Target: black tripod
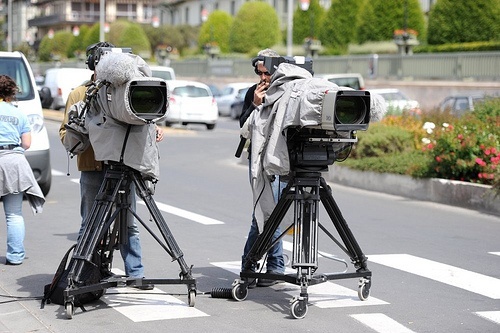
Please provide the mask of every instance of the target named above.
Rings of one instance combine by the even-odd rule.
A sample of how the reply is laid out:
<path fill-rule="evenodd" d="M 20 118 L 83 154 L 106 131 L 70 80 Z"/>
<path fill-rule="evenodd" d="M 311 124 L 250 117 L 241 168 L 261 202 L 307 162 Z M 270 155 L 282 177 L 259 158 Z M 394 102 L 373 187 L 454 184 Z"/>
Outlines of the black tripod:
<path fill-rule="evenodd" d="M 141 173 L 129 167 L 119 163 L 110 163 L 106 171 L 105 177 L 90 213 L 86 219 L 83 233 L 77 243 L 69 269 L 68 280 L 68 286 L 64 291 L 64 299 L 65 307 L 68 318 L 72 318 L 74 311 L 74 296 L 89 292 L 102 291 L 110 287 L 139 286 L 151 284 L 186 284 L 188 288 L 188 306 L 194 306 L 196 294 L 196 280 L 192 277 L 191 268 L 187 266 L 180 249 L 153 199 L 151 194 Z M 173 261 L 177 261 L 180 267 L 179 279 L 153 279 L 122 277 L 111 275 L 94 285 L 83 285 L 82 275 L 85 265 L 96 264 L 95 256 L 100 256 L 101 270 L 107 270 L 112 262 L 113 251 L 120 245 L 127 241 L 127 216 L 130 212 L 135 217 L 171 257 Z M 163 238 L 163 242 L 144 222 L 131 207 L 128 197 L 130 193 L 132 184 L 134 184 L 139 195 L 144 201 Z"/>
<path fill-rule="evenodd" d="M 290 180 L 274 210 L 244 261 L 243 269 L 240 275 L 241 279 L 235 280 L 232 287 L 232 295 L 235 300 L 242 301 L 248 296 L 248 281 L 257 278 L 280 280 L 301 286 L 300 296 L 291 300 L 291 313 L 294 318 L 302 318 L 306 315 L 308 307 L 308 297 L 307 286 L 333 280 L 360 277 L 358 295 L 361 300 L 367 300 L 371 284 L 371 272 L 367 267 L 367 260 L 348 226 L 331 194 L 331 190 L 319 171 L 303 170 L 292 172 Z M 252 272 L 250 267 L 256 267 L 258 262 L 293 226 L 293 249 L 291 267 L 297 270 L 296 274 L 283 275 Z M 350 273 L 333 273 L 314 275 L 318 265 L 318 228 L 322 229 L 327 236 L 349 256 L 357 271 Z M 320 201 L 324 206 L 343 243 L 339 241 L 320 223 L 318 218 Z M 294 204 L 294 222 L 286 228 L 277 240 L 272 243 L 272 238 L 292 203 Z"/>

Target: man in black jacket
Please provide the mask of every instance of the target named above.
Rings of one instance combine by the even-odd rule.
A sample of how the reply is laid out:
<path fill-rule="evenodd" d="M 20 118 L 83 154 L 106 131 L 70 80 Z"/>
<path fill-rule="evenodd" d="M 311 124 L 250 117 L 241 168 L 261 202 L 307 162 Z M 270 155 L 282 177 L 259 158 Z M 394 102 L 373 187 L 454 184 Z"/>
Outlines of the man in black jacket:
<path fill-rule="evenodd" d="M 265 95 L 271 81 L 271 75 L 262 60 L 257 60 L 252 63 L 255 72 L 259 77 L 261 81 L 249 88 L 245 96 L 244 103 L 242 109 L 242 113 L 240 117 L 240 127 L 242 127 L 248 118 L 255 109 L 264 102 Z M 284 274 L 285 267 L 284 263 L 282 242 L 281 240 L 268 251 L 266 265 L 267 273 L 276 274 Z M 247 253 L 249 253 L 259 234 L 257 223 L 252 216 L 252 223 L 244 249 L 242 260 L 242 270 Z M 279 194 L 286 185 L 286 183 L 280 183 L 278 175 L 272 183 L 275 202 L 279 200 Z M 279 57 L 279 54 L 269 48 L 259 51 L 258 56 L 271 57 Z M 259 279 L 256 285 L 262 287 L 270 286 L 276 283 L 276 280 Z M 278 227 L 272 239 L 273 242 L 282 233 Z M 249 288 L 255 287 L 255 281 L 249 281 Z M 255 271 L 256 267 L 251 267 L 251 271 Z"/>

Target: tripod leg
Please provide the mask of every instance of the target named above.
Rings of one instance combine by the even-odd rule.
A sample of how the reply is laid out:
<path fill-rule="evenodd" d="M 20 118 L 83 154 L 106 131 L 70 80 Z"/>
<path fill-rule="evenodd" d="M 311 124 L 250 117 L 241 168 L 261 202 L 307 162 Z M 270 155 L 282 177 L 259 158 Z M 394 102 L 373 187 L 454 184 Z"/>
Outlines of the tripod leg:
<path fill-rule="evenodd" d="M 366 261 L 367 260 L 350 229 L 334 199 L 330 192 L 325 180 L 321 177 L 321 187 L 320 192 L 321 200 L 338 233 L 345 245 L 349 255 L 357 270 L 368 270 Z"/>
<path fill-rule="evenodd" d="M 152 196 L 143 179 L 140 175 L 133 173 L 133 179 L 138 191 L 139 195 L 144 201 L 151 215 L 164 239 L 169 250 L 172 260 L 177 261 L 181 269 L 182 276 L 187 279 L 192 279 L 191 272 L 191 268 L 189 268 L 184 259 L 183 254 L 168 226 L 152 197 Z"/>
<path fill-rule="evenodd" d="M 247 270 L 256 265 L 257 263 L 274 244 L 271 244 L 273 236 L 282 221 L 293 201 L 293 196 L 292 185 L 290 182 L 283 191 L 282 195 L 271 215 L 264 225 L 264 230 L 260 233 L 252 247 L 244 260 L 243 269 Z M 281 239 L 285 232 L 274 242 L 275 243 Z"/>
<path fill-rule="evenodd" d="M 125 180 L 123 175 L 116 177 L 117 175 L 108 170 L 105 177 L 105 180 L 101 186 L 91 211 L 86 220 L 83 233 L 77 243 L 73 257 L 75 259 L 73 267 L 70 267 L 69 278 L 76 282 L 81 282 L 80 278 L 85 262 L 91 262 L 92 257 L 98 245 L 103 242 L 103 238 L 114 218 L 114 216 L 118 211 L 111 215 L 112 208 L 117 199 L 122 182 Z"/>

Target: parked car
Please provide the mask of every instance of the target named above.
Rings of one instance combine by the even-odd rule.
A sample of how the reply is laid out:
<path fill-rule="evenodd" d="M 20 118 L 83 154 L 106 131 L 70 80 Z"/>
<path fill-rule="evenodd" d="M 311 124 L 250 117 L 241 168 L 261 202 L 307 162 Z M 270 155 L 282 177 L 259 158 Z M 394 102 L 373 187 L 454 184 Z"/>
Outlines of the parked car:
<path fill-rule="evenodd" d="M 50 159 L 50 145 L 47 130 L 44 124 L 44 119 L 39 95 L 36 89 L 36 83 L 30 65 L 25 57 L 21 52 L 0 52 L 0 74 L 7 75 L 14 79 L 21 91 L 15 96 L 17 100 L 15 103 L 19 109 L 26 113 L 30 122 L 32 129 L 31 133 L 32 139 L 30 148 L 26 150 L 25 155 L 33 171 L 35 178 L 45 196 L 49 191 L 51 186 L 52 174 Z"/>
<path fill-rule="evenodd" d="M 220 96 L 216 98 L 219 111 L 219 115 L 224 116 L 231 116 L 231 107 L 236 100 L 237 96 L 241 90 L 247 89 L 256 83 L 232 83 L 225 86 L 222 90 Z"/>
<path fill-rule="evenodd" d="M 165 126 L 170 126 L 175 123 L 179 123 L 183 125 L 192 124 L 205 124 L 208 130 L 214 129 L 218 118 L 218 112 L 217 103 L 209 87 L 205 84 L 200 82 L 183 80 L 169 80 L 167 84 L 170 92 L 169 107 L 165 121 Z"/>
<path fill-rule="evenodd" d="M 212 84 L 207 84 L 212 92 L 212 95 L 217 99 L 220 95 L 221 97 L 221 92 L 219 88 L 216 85 Z"/>
<path fill-rule="evenodd" d="M 176 78 L 174 69 L 170 67 L 164 66 L 149 66 L 152 72 L 152 76 L 166 80 L 175 80 Z"/>
<path fill-rule="evenodd" d="M 412 100 L 407 97 L 399 90 L 390 88 L 391 89 L 369 89 L 370 93 L 375 93 L 383 97 L 387 104 L 387 111 L 386 115 L 396 115 L 401 114 L 405 112 L 412 115 L 420 115 L 421 111 L 419 102 L 415 100 Z"/>
<path fill-rule="evenodd" d="M 51 68 L 46 70 L 44 85 L 50 89 L 53 100 L 51 108 L 56 110 L 65 108 L 65 105 L 69 94 L 73 89 L 90 80 L 93 74 L 93 71 L 83 68 Z"/>
<path fill-rule="evenodd" d="M 466 112 L 474 110 L 474 106 L 484 101 L 486 96 L 479 94 L 461 94 L 459 95 L 454 95 L 448 96 L 440 103 L 438 107 L 441 112 L 447 111 L 451 114 L 457 116 L 463 116 Z"/>
<path fill-rule="evenodd" d="M 249 88 L 245 88 L 240 90 L 237 95 L 234 102 L 233 103 L 232 102 L 230 115 L 232 119 L 237 120 L 241 117 L 242 110 L 244 103 L 245 96 Z"/>
<path fill-rule="evenodd" d="M 44 86 L 45 78 L 44 76 L 40 75 L 36 76 L 35 77 L 36 87 L 39 94 L 42 106 L 42 108 L 46 109 L 51 107 L 53 100 L 50 90 L 48 87 Z"/>
<path fill-rule="evenodd" d="M 344 73 L 342 74 L 326 74 L 318 75 L 315 77 L 323 78 L 329 81 L 338 85 L 338 86 L 349 87 L 356 90 L 365 90 L 365 85 L 364 80 L 361 74 L 357 73 Z"/>

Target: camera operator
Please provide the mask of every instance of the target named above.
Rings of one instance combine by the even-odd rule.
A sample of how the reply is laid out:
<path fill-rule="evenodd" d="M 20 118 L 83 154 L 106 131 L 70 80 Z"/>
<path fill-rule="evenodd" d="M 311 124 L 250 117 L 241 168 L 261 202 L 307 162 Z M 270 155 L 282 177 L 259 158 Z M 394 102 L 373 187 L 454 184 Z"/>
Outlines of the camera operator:
<path fill-rule="evenodd" d="M 250 87 L 245 95 L 244 104 L 242 108 L 242 113 L 240 117 L 240 127 L 243 127 L 246 121 L 258 106 L 264 102 L 265 95 L 271 81 L 271 75 L 265 66 L 262 60 L 256 60 L 252 62 L 255 73 L 260 77 L 260 82 Z M 280 240 L 267 252 L 266 272 L 273 274 L 284 274 L 285 267 L 284 262 L 282 241 Z M 254 216 L 252 216 L 252 223 L 249 231 L 242 258 L 242 270 L 244 270 L 244 262 L 247 255 L 249 253 L 259 234 L 259 230 Z M 280 176 L 275 176 L 274 180 L 271 184 L 273 191 L 273 195 L 276 203 L 279 199 L 279 195 L 286 184 L 285 182 L 280 182 Z M 260 287 L 266 287 L 275 284 L 276 280 L 259 279 L 258 281 L 250 281 L 249 288 L 253 288 L 256 285 Z M 258 52 L 258 57 L 280 57 L 278 53 L 270 49 L 265 49 Z M 273 242 L 282 233 L 278 227 L 273 237 Z M 250 153 L 250 148 L 248 148 L 249 156 L 249 176 L 251 182 Z M 256 267 L 252 267 L 251 270 L 255 271 Z"/>
<path fill-rule="evenodd" d="M 78 236 L 80 238 L 85 227 L 86 218 L 91 211 L 97 194 L 105 178 L 105 163 L 101 161 L 96 161 L 94 150 L 91 145 L 87 149 L 77 156 L 77 165 L 78 169 L 81 173 L 80 178 L 80 186 L 81 202 L 80 211 L 82 219 L 81 225 Z M 127 242 L 120 247 L 121 254 L 124 261 L 125 273 L 128 277 L 139 278 L 144 278 L 144 268 L 142 264 L 142 254 L 139 236 L 139 231 L 132 213 L 128 214 Z M 85 99 L 87 90 L 91 85 L 96 76 L 95 69 L 95 63 L 91 62 L 94 59 L 99 48 L 104 47 L 113 47 L 115 46 L 107 42 L 101 42 L 87 46 L 86 53 L 87 58 L 86 65 L 95 72 L 87 83 L 76 88 L 69 94 L 65 109 L 64 118 L 59 130 L 60 139 L 63 143 L 66 133 L 66 129 L 64 125 L 68 123 L 69 117 L 68 113 L 72 105 Z M 131 184 L 129 196 L 129 201 L 134 211 L 136 207 L 135 189 L 135 185 Z M 163 140 L 163 130 L 156 126 L 156 142 Z M 154 285 L 144 285 L 135 287 L 141 289 L 153 289 Z"/>

